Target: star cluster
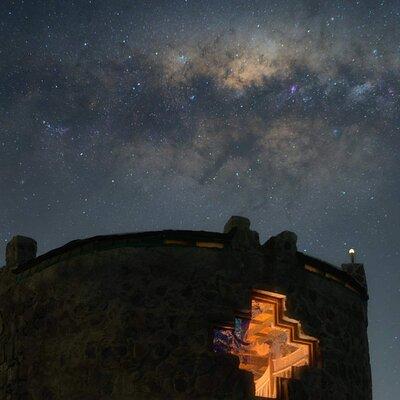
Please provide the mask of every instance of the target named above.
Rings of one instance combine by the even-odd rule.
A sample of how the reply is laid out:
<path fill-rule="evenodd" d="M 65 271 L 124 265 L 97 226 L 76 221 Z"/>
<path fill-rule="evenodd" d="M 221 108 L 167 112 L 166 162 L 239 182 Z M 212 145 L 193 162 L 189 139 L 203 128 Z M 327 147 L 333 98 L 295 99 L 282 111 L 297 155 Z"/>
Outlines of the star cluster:
<path fill-rule="evenodd" d="M 41 253 L 73 239 L 99 234 L 164 229 L 199 229 L 220 231 L 230 215 L 247 215 L 263 240 L 283 230 L 294 230 L 299 236 L 299 249 L 337 264 L 345 262 L 347 249 L 355 246 L 359 262 L 365 262 L 370 293 L 370 337 L 375 399 L 395 400 L 399 389 L 400 321 L 396 306 L 400 302 L 399 241 L 400 212 L 399 158 L 400 94 L 400 4 L 388 1 L 223 1 L 91 1 L 72 2 L 8 1 L 0 12 L 0 224 L 1 252 L 14 233 L 35 237 Z"/>

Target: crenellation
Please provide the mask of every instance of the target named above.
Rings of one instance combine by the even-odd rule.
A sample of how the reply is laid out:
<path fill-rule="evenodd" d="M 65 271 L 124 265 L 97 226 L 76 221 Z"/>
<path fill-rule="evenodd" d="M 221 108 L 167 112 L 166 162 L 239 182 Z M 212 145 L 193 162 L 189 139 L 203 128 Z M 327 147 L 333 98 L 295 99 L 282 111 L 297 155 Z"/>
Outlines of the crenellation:
<path fill-rule="evenodd" d="M 37 243 L 34 239 L 27 237 L 18 235 L 13 237 L 6 247 L 6 267 L 9 268 L 17 267 L 35 258 L 37 250 Z"/>

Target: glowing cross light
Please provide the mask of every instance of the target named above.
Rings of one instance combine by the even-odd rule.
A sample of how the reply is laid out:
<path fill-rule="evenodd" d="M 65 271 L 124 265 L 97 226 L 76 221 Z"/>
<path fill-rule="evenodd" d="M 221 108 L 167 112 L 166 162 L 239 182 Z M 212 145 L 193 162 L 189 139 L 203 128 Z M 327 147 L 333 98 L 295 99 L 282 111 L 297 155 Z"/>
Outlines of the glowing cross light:
<path fill-rule="evenodd" d="M 285 316 L 286 306 L 286 297 L 281 294 L 258 290 L 253 290 L 250 314 L 246 312 L 246 316 L 235 318 L 234 328 L 227 326 L 214 329 L 213 346 L 215 352 L 235 354 L 239 359 L 239 368 L 251 372 L 253 376 L 256 396 L 268 399 L 287 399 L 283 391 L 283 385 L 297 374 L 300 368 L 318 365 L 317 354 L 318 340 L 305 334 L 302 330 L 300 322 Z"/>
<path fill-rule="evenodd" d="M 348 252 L 350 256 L 351 259 L 351 263 L 355 263 L 355 253 L 356 255 L 355 249 L 351 248 L 350 248 Z"/>

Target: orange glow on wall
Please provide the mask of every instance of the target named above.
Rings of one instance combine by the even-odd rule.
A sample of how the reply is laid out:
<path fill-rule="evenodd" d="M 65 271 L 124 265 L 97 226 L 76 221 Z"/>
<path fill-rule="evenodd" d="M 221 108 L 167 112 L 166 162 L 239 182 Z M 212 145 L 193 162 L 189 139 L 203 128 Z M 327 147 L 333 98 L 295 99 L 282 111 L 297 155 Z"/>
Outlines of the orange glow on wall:
<path fill-rule="evenodd" d="M 267 398 L 282 398 L 280 379 L 291 379 L 294 375 L 294 369 L 299 367 L 316 364 L 316 357 L 317 339 L 306 335 L 302 331 L 300 323 L 285 316 L 285 296 L 265 291 L 254 291 L 251 306 L 251 310 L 247 318 L 237 318 L 230 335 L 225 327 L 223 331 L 225 336 L 218 335 L 218 339 L 231 336 L 232 340 L 228 339 L 229 344 L 225 347 L 225 351 L 237 355 L 240 361 L 240 368 L 252 372 L 254 376 L 256 395 Z M 214 335 L 214 349 L 216 344 Z"/>

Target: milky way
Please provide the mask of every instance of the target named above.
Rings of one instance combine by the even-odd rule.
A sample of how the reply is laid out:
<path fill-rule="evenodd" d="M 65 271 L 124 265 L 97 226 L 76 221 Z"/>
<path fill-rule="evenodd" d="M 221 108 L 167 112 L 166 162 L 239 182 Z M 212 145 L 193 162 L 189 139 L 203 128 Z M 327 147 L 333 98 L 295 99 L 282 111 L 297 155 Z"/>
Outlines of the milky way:
<path fill-rule="evenodd" d="M 63 2 L 31 1 L 2 3 L 0 21 L 0 230 L 2 255 L 7 241 L 16 233 L 36 238 L 42 253 L 68 241 L 98 234 L 165 229 L 199 229 L 220 231 L 230 215 L 247 215 L 263 240 L 283 230 L 294 230 L 299 238 L 299 250 L 338 264 L 346 261 L 348 247 L 356 247 L 358 260 L 365 263 L 370 289 L 370 337 L 375 400 L 396 400 L 400 386 L 400 319 L 396 305 L 400 304 L 399 240 L 400 212 L 399 152 L 400 100 L 400 5 L 395 2 L 374 2 L 255 1 L 164 1 Z"/>

